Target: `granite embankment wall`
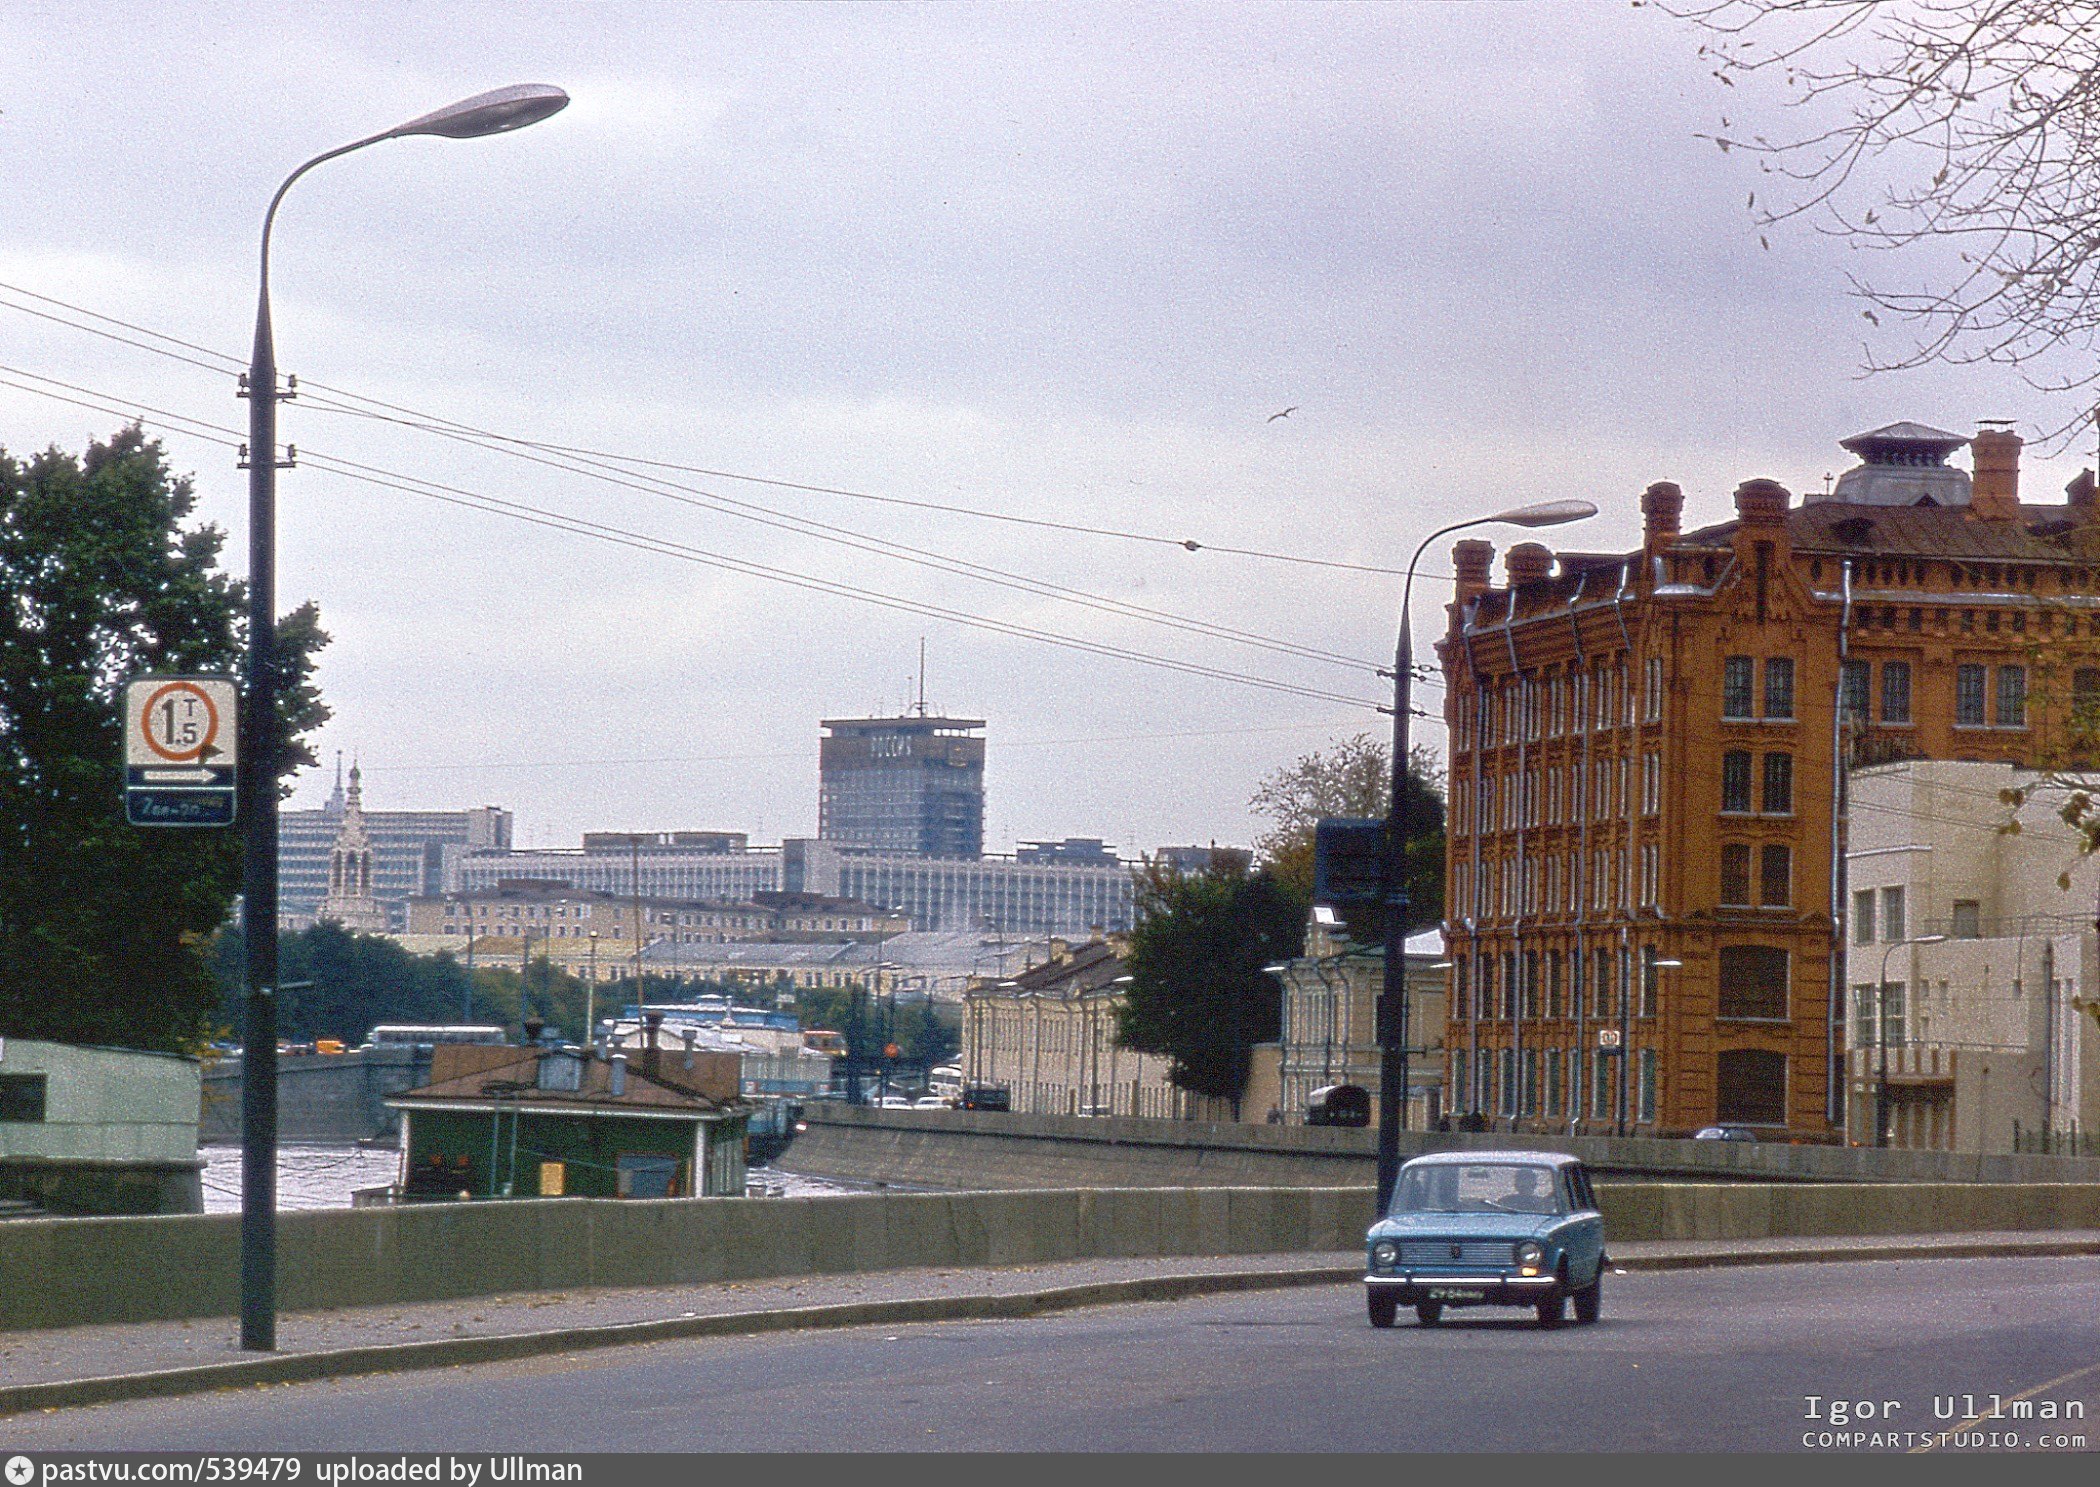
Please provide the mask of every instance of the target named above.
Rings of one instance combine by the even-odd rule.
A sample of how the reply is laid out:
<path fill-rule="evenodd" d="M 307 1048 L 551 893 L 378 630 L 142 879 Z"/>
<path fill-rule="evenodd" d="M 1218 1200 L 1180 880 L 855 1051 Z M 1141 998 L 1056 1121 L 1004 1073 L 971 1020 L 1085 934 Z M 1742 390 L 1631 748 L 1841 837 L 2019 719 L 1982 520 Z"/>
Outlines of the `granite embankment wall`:
<path fill-rule="evenodd" d="M 288 1213 L 279 1219 L 279 1298 L 286 1311 L 596 1286 L 656 1285 L 927 1266 L 1009 1265 L 1106 1256 L 1171 1256 L 1355 1250 L 1370 1218 L 1369 1188 L 1149 1188 L 951 1193 L 873 1193 L 789 1199 L 528 1200 Z M 1710 1183 L 1607 1184 L 1600 1193 L 1611 1240 L 1756 1238 L 2100 1228 L 2100 1185 Z M 238 1215 L 180 1216 L 11 1221 L 0 1228 L 0 1330 L 233 1314 L 238 1310 Z"/>
<path fill-rule="evenodd" d="M 386 1096 L 428 1082 L 431 1053 L 427 1046 L 365 1048 L 332 1055 L 282 1055 L 278 1065 L 279 1135 L 285 1141 L 351 1141 L 398 1132 L 398 1115 L 384 1106 Z M 200 1139 L 208 1143 L 240 1140 L 243 1092 L 241 1059 L 235 1057 L 218 1062 L 204 1073 Z"/>
<path fill-rule="evenodd" d="M 1375 1181 L 1376 1134 L 1373 1130 L 932 1110 L 894 1110 L 819 1103 L 806 1111 L 807 1130 L 775 1165 L 806 1174 L 939 1189 L 988 1190 L 1066 1186 L 1365 1186 Z M 1707 1141 L 1402 1132 L 1403 1157 L 1437 1150 L 1518 1148 L 1573 1153 L 1601 1176 L 1749 1182 L 2100 1183 L 2100 1159 Z"/>

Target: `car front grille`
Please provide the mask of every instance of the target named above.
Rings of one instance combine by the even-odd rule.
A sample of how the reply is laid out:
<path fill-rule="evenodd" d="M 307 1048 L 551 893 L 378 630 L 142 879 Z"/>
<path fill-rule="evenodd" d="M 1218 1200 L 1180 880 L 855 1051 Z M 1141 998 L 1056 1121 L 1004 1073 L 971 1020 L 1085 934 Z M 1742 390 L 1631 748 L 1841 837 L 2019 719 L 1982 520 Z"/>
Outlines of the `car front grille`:
<path fill-rule="evenodd" d="M 1513 1263 L 1513 1245 L 1507 1241 L 1479 1241 L 1407 1240 L 1402 1242 L 1399 1264 L 1404 1267 L 1458 1266 L 1505 1266 Z"/>

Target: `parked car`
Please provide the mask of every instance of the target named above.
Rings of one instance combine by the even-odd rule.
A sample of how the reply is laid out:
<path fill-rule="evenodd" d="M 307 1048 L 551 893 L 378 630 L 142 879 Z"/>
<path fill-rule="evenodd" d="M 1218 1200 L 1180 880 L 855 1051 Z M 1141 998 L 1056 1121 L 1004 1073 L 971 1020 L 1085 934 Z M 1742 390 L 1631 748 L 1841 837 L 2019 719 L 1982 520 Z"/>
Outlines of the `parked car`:
<path fill-rule="evenodd" d="M 1412 1305 L 1421 1326 L 1436 1326 L 1447 1307 L 1506 1305 L 1534 1307 L 1541 1327 L 1559 1327 L 1572 1300 L 1577 1323 L 1594 1323 L 1601 1312 L 1601 1278 L 1606 1264 L 1604 1226 L 1587 1173 L 1577 1159 L 1562 1154 L 1519 1151 L 1442 1152 L 1413 1159 L 1401 1168 L 1387 1215 L 1367 1232 L 1366 1295 L 1371 1326 L 1391 1328 L 1401 1305 Z"/>
<path fill-rule="evenodd" d="M 925 1095 L 912 1102 L 912 1108 L 921 1109 L 946 1109 L 951 1107 L 951 1101 L 938 1095 Z"/>
<path fill-rule="evenodd" d="M 1752 1128 L 1736 1124 L 1717 1124 L 1704 1127 L 1694 1133 L 1693 1139 L 1738 1142 L 1754 1142 L 1758 1139 Z"/>
<path fill-rule="evenodd" d="M 914 1104 L 913 1100 L 907 1097 L 891 1095 L 881 1097 L 876 1103 L 879 1109 L 908 1109 L 913 1108 Z"/>
<path fill-rule="evenodd" d="M 969 1110 L 1006 1112 L 1011 1110 L 1011 1098 L 1009 1090 L 1005 1086 L 991 1085 L 967 1085 L 962 1088 L 960 1096 L 960 1109 Z"/>

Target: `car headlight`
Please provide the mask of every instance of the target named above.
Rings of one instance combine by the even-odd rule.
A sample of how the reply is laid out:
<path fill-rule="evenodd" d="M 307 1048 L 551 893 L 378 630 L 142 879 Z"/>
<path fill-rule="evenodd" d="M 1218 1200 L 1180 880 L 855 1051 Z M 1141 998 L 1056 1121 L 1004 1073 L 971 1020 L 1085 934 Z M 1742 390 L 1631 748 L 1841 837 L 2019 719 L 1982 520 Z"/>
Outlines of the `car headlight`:
<path fill-rule="evenodd" d="M 1525 1274 L 1537 1274 L 1543 1265 L 1545 1254 L 1543 1247 L 1536 1242 L 1527 1240 L 1516 1245 L 1514 1255 L 1517 1264 Z"/>
<path fill-rule="evenodd" d="M 1401 1249 L 1396 1241 L 1382 1238 L 1371 1246 L 1371 1258 L 1374 1268 L 1389 1269 L 1397 1265 Z"/>

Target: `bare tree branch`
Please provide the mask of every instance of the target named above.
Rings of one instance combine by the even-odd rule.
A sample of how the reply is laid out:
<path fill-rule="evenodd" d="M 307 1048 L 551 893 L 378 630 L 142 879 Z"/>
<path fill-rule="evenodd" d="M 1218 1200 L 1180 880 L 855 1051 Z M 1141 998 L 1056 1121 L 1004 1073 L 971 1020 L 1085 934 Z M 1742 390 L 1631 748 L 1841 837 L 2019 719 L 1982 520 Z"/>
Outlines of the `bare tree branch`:
<path fill-rule="evenodd" d="M 1777 77 L 1805 126 L 1791 138 L 1744 134 L 1725 113 L 1712 139 L 1721 150 L 1748 153 L 1782 185 L 1779 202 L 1752 192 L 1750 209 L 1760 229 L 1796 220 L 1890 258 L 1887 269 L 1850 278 L 1868 321 L 1907 324 L 1914 338 L 1899 354 L 1867 357 L 1870 372 L 1941 362 L 2014 366 L 2033 388 L 2078 402 L 2044 438 L 2059 444 L 2091 414 L 2100 367 L 2100 0 L 1666 0 L 1659 8 L 1694 24 L 1710 38 L 1699 50 L 1723 85 Z"/>

